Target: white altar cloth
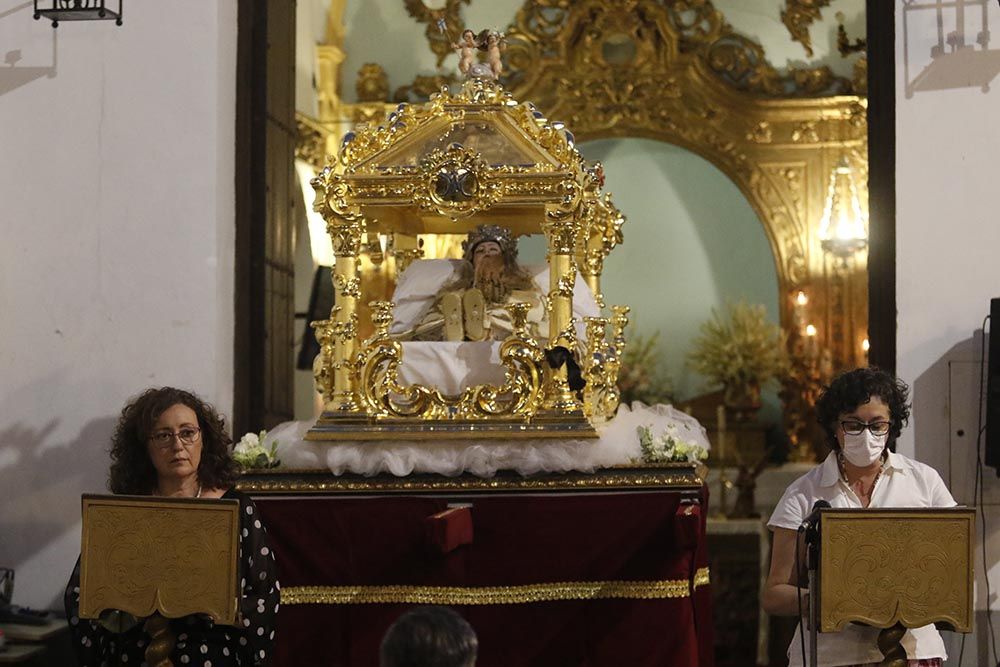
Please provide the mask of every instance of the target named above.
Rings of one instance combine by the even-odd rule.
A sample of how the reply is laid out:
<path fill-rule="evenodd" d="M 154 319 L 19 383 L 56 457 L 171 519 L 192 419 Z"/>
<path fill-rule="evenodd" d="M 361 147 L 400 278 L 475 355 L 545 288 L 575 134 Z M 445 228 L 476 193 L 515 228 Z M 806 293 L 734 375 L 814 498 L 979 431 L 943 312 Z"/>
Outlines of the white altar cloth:
<path fill-rule="evenodd" d="M 599 438 L 594 439 L 480 440 L 400 441 L 326 442 L 306 441 L 304 437 L 314 422 L 307 421 L 282 423 L 267 433 L 264 443 L 266 449 L 277 441 L 277 454 L 283 468 L 314 470 L 327 469 L 336 474 L 350 473 L 370 476 L 381 474 L 404 476 L 414 473 L 435 473 L 452 477 L 467 473 L 490 478 L 501 470 L 515 471 L 523 475 L 542 473 L 592 472 L 598 469 L 629 464 L 640 460 L 641 454 L 636 428 L 642 425 L 650 426 L 655 434 L 660 434 L 670 424 L 676 425 L 683 439 L 709 449 L 710 445 L 704 428 L 692 417 L 668 405 L 647 406 L 637 402 L 630 406 L 620 406 L 615 418 L 598 427 Z"/>

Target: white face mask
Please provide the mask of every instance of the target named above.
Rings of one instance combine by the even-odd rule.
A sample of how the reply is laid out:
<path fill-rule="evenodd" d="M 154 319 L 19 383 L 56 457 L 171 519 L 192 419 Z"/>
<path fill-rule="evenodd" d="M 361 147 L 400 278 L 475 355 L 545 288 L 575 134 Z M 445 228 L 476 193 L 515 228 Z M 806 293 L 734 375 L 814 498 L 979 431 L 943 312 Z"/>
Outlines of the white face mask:
<path fill-rule="evenodd" d="M 860 467 L 867 467 L 876 461 L 881 455 L 886 445 L 888 434 L 878 436 L 874 435 L 866 428 L 858 435 L 844 434 L 843 451 L 845 458 L 854 465 Z"/>

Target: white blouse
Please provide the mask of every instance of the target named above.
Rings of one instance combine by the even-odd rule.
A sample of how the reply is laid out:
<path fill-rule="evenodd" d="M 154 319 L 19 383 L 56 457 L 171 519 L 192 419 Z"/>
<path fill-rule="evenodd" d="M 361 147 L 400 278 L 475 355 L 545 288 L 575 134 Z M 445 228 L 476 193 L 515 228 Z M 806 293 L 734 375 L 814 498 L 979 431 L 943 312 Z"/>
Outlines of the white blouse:
<path fill-rule="evenodd" d="M 927 465 L 890 451 L 882 473 L 874 489 L 869 508 L 906 507 L 954 507 L 956 503 L 936 470 Z M 796 530 L 809 514 L 816 500 L 826 500 L 834 508 L 863 508 L 862 502 L 841 476 L 835 453 L 831 453 L 824 462 L 791 484 L 786 490 L 768 522 L 768 527 Z M 831 667 L 878 662 L 883 658 L 875 643 L 880 629 L 856 624 L 850 624 L 837 633 L 818 633 L 818 657 L 820 667 Z M 932 624 L 907 631 L 901 641 L 909 659 L 948 658 L 940 635 Z M 800 625 L 788 649 L 789 667 L 802 667 Z M 808 632 L 805 636 L 807 657 L 810 649 Z"/>

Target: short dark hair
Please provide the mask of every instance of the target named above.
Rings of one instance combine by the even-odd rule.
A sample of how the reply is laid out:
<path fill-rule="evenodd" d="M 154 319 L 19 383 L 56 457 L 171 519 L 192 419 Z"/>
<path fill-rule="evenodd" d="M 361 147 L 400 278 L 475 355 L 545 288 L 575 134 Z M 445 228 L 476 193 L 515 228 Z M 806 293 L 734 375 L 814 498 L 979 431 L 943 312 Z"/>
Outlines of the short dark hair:
<path fill-rule="evenodd" d="M 149 456 L 147 444 L 153 428 L 160 415 L 174 405 L 183 404 L 195 412 L 201 432 L 202 453 L 198 471 L 199 482 L 206 488 L 227 488 L 234 483 L 238 475 L 237 467 L 229 451 L 231 440 L 226 432 L 224 418 L 210 405 L 191 392 L 171 387 L 150 388 L 130 401 L 123 408 L 113 436 L 110 450 L 111 466 L 109 471 L 108 488 L 114 494 L 149 495 L 156 489 L 157 473 Z"/>
<path fill-rule="evenodd" d="M 383 637 L 380 649 L 380 667 L 472 667 L 475 663 L 478 651 L 478 640 L 470 624 L 460 615 L 449 607 L 435 606 L 421 606 L 406 612 L 396 620 Z"/>
<path fill-rule="evenodd" d="M 880 398 L 889 408 L 891 424 L 888 440 L 890 448 L 900 434 L 910 415 L 909 396 L 909 388 L 905 383 L 887 372 L 875 367 L 864 367 L 845 372 L 836 377 L 816 401 L 817 420 L 828 436 L 828 443 L 834 451 L 839 449 L 836 437 L 837 422 L 841 414 L 852 412 L 861 405 L 869 402 L 873 396 Z"/>

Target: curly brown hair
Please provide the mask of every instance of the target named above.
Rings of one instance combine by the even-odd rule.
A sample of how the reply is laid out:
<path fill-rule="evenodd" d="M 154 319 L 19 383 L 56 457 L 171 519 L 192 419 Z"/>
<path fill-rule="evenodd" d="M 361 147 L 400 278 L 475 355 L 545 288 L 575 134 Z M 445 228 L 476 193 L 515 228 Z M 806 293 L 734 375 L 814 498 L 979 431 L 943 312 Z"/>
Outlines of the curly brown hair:
<path fill-rule="evenodd" d="M 837 422 L 841 414 L 852 412 L 859 406 L 870 401 L 872 397 L 879 397 L 889 409 L 891 424 L 888 440 L 889 448 L 894 451 L 894 444 L 908 420 L 910 409 L 908 401 L 909 389 L 906 384 L 889 373 L 875 367 L 864 367 L 845 372 L 836 377 L 816 401 L 817 420 L 827 434 L 829 446 L 835 451 L 840 449 L 836 438 Z"/>
<path fill-rule="evenodd" d="M 238 477 L 238 469 L 231 456 L 229 446 L 232 442 L 225 429 L 225 421 L 212 406 L 190 392 L 172 387 L 150 388 L 129 401 L 123 409 L 114 433 L 110 451 L 111 463 L 107 487 L 114 494 L 151 495 L 157 487 L 157 473 L 148 454 L 147 444 L 153 428 L 161 414 L 174 405 L 182 404 L 194 411 L 197 417 L 202 439 L 202 453 L 198 473 L 199 482 L 206 488 L 229 488 Z"/>

